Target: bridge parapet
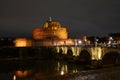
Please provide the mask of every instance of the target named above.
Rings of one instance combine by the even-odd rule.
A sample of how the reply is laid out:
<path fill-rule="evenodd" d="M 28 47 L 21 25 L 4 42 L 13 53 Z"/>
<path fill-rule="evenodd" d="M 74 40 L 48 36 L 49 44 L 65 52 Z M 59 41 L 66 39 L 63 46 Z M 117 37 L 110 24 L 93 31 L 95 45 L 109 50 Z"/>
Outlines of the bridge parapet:
<path fill-rule="evenodd" d="M 84 55 L 84 56 L 88 54 L 89 54 L 90 57 L 91 55 L 91 59 L 94 60 L 102 60 L 105 55 L 109 53 L 113 53 L 114 55 L 114 52 L 120 54 L 120 48 L 118 47 L 119 48 L 115 47 L 117 48 L 112 48 L 108 47 L 110 48 L 106 47 L 91 47 L 93 46 L 89 47 L 75 46 L 57 46 L 55 47 L 57 51 L 57 53 L 61 53 L 59 52 L 62 51 L 62 54 L 67 54 L 68 50 L 71 50 L 73 54 L 71 55 L 78 57 L 82 55 Z"/>
<path fill-rule="evenodd" d="M 86 50 L 93 58 L 94 59 L 98 58 L 96 56 L 97 53 L 98 55 L 101 51 L 101 47 L 88 47 L 74 46 L 57 46 L 56 49 L 58 53 L 62 50 L 62 54 L 67 54 L 68 49 L 69 50 L 72 50 L 73 54 L 73 56 L 79 56 L 81 52 L 81 51 Z M 99 56 L 100 56 L 100 55 L 99 54 Z"/>

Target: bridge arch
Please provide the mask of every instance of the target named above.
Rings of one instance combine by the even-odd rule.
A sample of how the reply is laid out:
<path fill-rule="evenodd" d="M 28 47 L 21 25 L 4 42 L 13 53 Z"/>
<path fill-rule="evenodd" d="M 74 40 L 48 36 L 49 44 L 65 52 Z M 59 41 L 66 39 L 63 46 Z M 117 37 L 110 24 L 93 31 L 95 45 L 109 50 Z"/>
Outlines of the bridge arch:
<path fill-rule="evenodd" d="M 60 48 L 59 53 L 62 54 L 63 54 L 63 50 L 64 49 Z"/>
<path fill-rule="evenodd" d="M 120 64 L 120 53 L 113 51 L 106 53 L 105 54 L 102 58 L 102 61 L 103 65 L 111 65 Z"/>
<path fill-rule="evenodd" d="M 71 48 L 68 48 L 66 55 L 66 59 L 73 60 L 73 52 Z"/>
<path fill-rule="evenodd" d="M 73 56 L 73 52 L 72 49 L 69 48 L 67 51 L 67 55 L 69 56 Z"/>
<path fill-rule="evenodd" d="M 81 62 L 87 63 L 91 63 L 91 56 L 89 52 L 87 50 L 83 49 L 80 53 L 78 57 L 78 60 Z"/>

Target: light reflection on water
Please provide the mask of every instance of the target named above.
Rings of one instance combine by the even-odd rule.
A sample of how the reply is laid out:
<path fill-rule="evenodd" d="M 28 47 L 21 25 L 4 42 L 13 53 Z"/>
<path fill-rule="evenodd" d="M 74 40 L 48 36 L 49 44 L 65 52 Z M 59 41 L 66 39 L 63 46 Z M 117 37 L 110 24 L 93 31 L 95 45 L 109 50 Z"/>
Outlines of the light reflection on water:
<path fill-rule="evenodd" d="M 42 61 L 38 61 L 26 63 L 23 62 L 23 63 L 16 64 L 18 63 L 10 64 L 6 64 L 0 65 L 1 66 L 0 73 L 0 80 L 48 80 L 46 79 L 52 80 L 56 78 L 54 77 L 57 77 L 67 74 L 75 73 L 81 71 L 82 69 L 82 67 L 81 66 L 74 63 L 70 63 L 62 61 L 61 61 L 46 60 Z"/>

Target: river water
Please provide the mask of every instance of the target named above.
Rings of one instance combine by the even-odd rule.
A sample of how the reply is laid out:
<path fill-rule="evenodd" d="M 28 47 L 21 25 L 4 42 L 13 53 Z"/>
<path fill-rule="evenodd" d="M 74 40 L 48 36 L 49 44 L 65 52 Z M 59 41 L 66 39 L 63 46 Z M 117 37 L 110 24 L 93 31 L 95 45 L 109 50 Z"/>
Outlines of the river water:
<path fill-rule="evenodd" d="M 65 61 L 51 60 L 36 60 L 38 61 L 26 62 L 15 62 L 17 61 L 9 62 L 4 62 L 0 64 L 0 80 L 55 80 L 62 76 L 67 74 L 71 74 L 79 72 L 83 70 L 84 69 L 83 66 L 79 65 L 78 63 L 74 63 Z"/>

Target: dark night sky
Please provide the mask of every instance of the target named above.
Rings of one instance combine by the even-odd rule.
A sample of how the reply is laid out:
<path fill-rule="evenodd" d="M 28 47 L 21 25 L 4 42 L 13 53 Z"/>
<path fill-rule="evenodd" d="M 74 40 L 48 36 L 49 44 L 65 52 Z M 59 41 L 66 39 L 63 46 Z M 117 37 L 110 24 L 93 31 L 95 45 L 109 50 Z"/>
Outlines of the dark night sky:
<path fill-rule="evenodd" d="M 49 19 L 50 15 L 53 19 L 53 20 L 61 22 L 63 27 L 67 27 L 69 32 L 69 35 L 73 37 L 79 37 L 82 35 L 93 36 L 91 35 L 98 36 L 103 36 L 109 34 L 107 33 L 111 33 L 120 32 L 120 0 L 0 0 L 0 37 L 14 37 L 16 36 L 21 37 L 28 36 L 32 36 L 32 29 L 33 29 L 40 26 L 41 27 L 43 27 L 44 22 Z"/>

